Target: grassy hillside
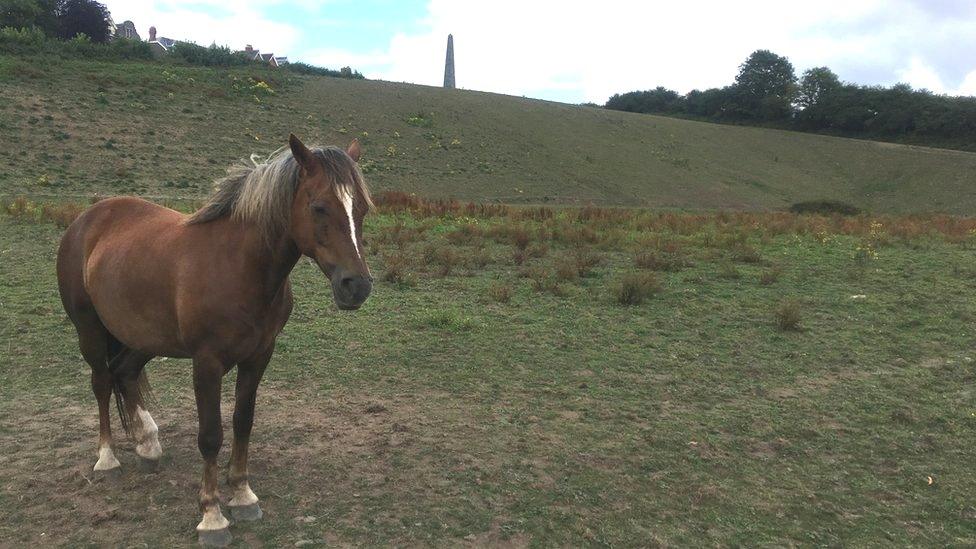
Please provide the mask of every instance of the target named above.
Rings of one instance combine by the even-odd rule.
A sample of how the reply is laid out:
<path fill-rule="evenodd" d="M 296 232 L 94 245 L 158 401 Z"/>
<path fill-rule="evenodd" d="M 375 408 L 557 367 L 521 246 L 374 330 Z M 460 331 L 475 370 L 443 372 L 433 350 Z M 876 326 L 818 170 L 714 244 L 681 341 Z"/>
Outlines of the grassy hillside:
<path fill-rule="evenodd" d="M 941 211 L 964 214 L 974 212 L 976 194 L 970 191 L 976 175 L 976 154 L 842 139 L 762 129 L 723 126 L 496 95 L 393 83 L 296 76 L 268 69 L 181 68 L 162 64 L 89 62 L 0 56 L 0 143 L 0 193 L 83 197 L 96 193 L 175 197 L 201 197 L 231 161 L 253 153 L 267 153 L 284 143 L 290 130 L 312 142 L 345 143 L 355 136 L 366 144 L 365 170 L 375 188 L 404 190 L 428 196 L 513 202 L 585 203 L 688 208 L 777 209 L 806 198 L 840 199 L 877 212 Z"/>

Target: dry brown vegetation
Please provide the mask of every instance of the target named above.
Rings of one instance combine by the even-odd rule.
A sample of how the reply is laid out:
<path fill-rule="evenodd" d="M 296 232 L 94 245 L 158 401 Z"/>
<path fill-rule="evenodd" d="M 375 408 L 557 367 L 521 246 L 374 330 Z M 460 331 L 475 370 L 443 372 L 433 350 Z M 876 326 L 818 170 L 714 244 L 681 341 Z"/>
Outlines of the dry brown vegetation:
<path fill-rule="evenodd" d="M 512 285 L 506 282 L 496 281 L 489 285 L 487 292 L 488 296 L 493 300 L 500 303 L 509 303 L 514 293 Z"/>
<path fill-rule="evenodd" d="M 61 228 L 67 228 L 81 212 L 85 209 L 84 205 L 73 203 L 51 204 L 37 204 L 23 197 L 19 197 L 3 205 L 3 210 L 12 217 L 20 219 L 50 222 Z"/>
<path fill-rule="evenodd" d="M 940 214 L 896 215 L 810 215 L 785 212 L 731 212 L 699 213 L 665 212 L 636 209 L 587 206 L 580 208 L 527 207 L 499 204 L 479 204 L 449 200 L 426 200 L 407 193 L 388 191 L 374 196 L 378 211 L 388 213 L 408 213 L 418 218 L 443 217 L 503 218 L 511 222 L 489 230 L 489 235 L 498 240 L 509 239 L 510 243 L 524 247 L 532 240 L 532 231 L 518 222 L 532 221 L 542 224 L 538 237 L 565 244 L 590 244 L 613 239 L 614 233 L 607 230 L 636 231 L 649 235 L 651 246 L 666 252 L 675 252 L 681 245 L 675 240 L 655 233 L 691 236 L 708 227 L 725 238 L 714 245 L 731 249 L 740 262 L 757 262 L 755 248 L 742 242 L 743 237 L 763 235 L 771 237 L 786 234 L 811 235 L 819 233 L 855 236 L 871 235 L 873 224 L 881 224 L 885 234 L 894 239 L 907 240 L 925 236 L 938 236 L 951 241 L 965 241 L 973 237 L 976 226 L 976 218 Z"/>
<path fill-rule="evenodd" d="M 776 324 L 779 329 L 785 331 L 798 331 L 801 329 L 802 313 L 802 304 L 797 298 L 788 298 L 781 301 L 775 308 L 773 312 Z"/>
<path fill-rule="evenodd" d="M 827 246 L 837 237 L 852 237 L 852 272 L 862 272 L 885 246 L 908 242 L 915 246 L 929 238 L 976 248 L 976 219 L 943 215 L 912 216 L 832 215 L 811 215 L 782 212 L 739 212 L 685 213 L 588 206 L 577 208 L 523 207 L 499 204 L 480 204 L 446 200 L 428 200 L 403 192 L 382 192 L 375 195 L 376 211 L 391 221 L 369 235 L 371 251 L 383 256 L 382 280 L 396 285 L 413 286 L 419 273 L 441 277 L 473 274 L 500 266 L 527 280 L 532 291 L 561 297 L 572 295 L 572 286 L 587 286 L 586 279 L 601 269 L 612 272 L 617 264 L 604 266 L 607 259 L 623 253 L 644 273 L 628 274 L 614 283 L 598 284 L 613 295 L 613 300 L 622 304 L 638 304 L 664 287 L 656 273 L 674 273 L 693 268 L 695 277 L 709 276 L 728 281 L 741 280 L 744 269 L 761 269 L 751 274 L 763 286 L 771 286 L 783 276 L 785 266 L 768 262 L 760 252 L 777 238 L 791 235 Z M 86 206 L 75 203 L 37 203 L 21 197 L 1 205 L 12 218 L 50 222 L 65 228 Z M 789 320 L 799 306 L 792 302 L 777 308 L 777 325 L 786 330 L 799 323 Z M 486 291 L 496 302 L 509 303 L 516 289 L 502 284 Z"/>
<path fill-rule="evenodd" d="M 643 272 L 639 273 L 630 273 L 623 275 L 613 288 L 613 295 L 616 302 L 622 305 L 639 305 L 652 296 L 662 291 L 662 284 L 655 274 L 650 272 Z"/>

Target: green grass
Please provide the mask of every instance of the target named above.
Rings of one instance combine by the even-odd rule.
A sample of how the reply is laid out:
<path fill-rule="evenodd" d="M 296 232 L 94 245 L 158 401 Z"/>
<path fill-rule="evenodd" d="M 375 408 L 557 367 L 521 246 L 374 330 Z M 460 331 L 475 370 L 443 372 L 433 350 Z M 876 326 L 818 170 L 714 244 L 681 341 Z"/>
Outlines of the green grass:
<path fill-rule="evenodd" d="M 313 143 L 344 144 L 356 136 L 365 144 L 364 170 L 375 188 L 414 192 L 424 196 L 529 203 L 626 205 L 677 208 L 781 209 L 801 200 L 828 199 L 844 201 L 874 212 L 942 211 L 961 214 L 974 212 L 976 196 L 971 190 L 976 154 L 843 139 L 763 129 L 710 124 L 491 94 L 394 83 L 300 76 L 264 68 L 211 69 L 132 62 L 117 63 L 1 55 L 0 66 L 4 100 L 0 105 L 0 194 L 88 198 L 91 194 L 197 198 L 206 194 L 212 181 L 233 161 L 253 153 L 267 153 L 286 143 L 290 131 Z"/>
<path fill-rule="evenodd" d="M 512 217 L 426 216 L 383 208 L 366 222 L 370 265 L 381 276 L 385 257 L 399 253 L 397 267 L 413 277 L 411 285 L 379 281 L 364 309 L 350 315 L 336 310 L 321 272 L 301 261 L 292 276 L 297 304 L 260 391 L 252 454 L 252 484 L 266 512 L 262 522 L 231 527 L 238 542 L 276 546 L 308 540 L 337 545 L 436 545 L 526 543 L 542 546 L 749 545 L 939 546 L 976 544 L 976 482 L 971 467 L 976 421 L 971 392 L 975 343 L 976 237 L 970 228 L 899 236 L 920 220 L 777 216 L 685 215 L 559 210 L 551 220 L 535 221 L 516 210 Z M 60 309 L 54 275 L 54 255 L 60 231 L 53 226 L 0 215 L 0 438 L 5 476 L 0 488 L 0 543 L 170 545 L 192 543 L 199 469 L 188 361 L 155 361 L 148 367 L 161 407 L 155 411 L 166 458 L 158 476 L 137 473 L 129 442 L 118 453 L 127 472 L 115 483 L 84 480 L 94 460 L 96 429 L 94 403 L 72 329 Z M 622 306 L 613 301 L 615 283 L 641 269 L 634 257 L 652 250 L 682 253 L 682 262 L 654 272 L 662 288 L 638 305 Z M 601 258 L 584 276 L 566 278 L 560 293 L 538 290 L 527 270 L 553 273 L 562 262 L 589 254 Z M 776 310 L 791 299 L 803 304 L 800 330 L 780 330 Z M 453 249 L 461 261 L 446 275 L 424 256 L 429 246 Z M 522 236 L 528 233 L 527 249 L 546 242 L 549 251 L 516 265 L 511 257 Z M 512 288 L 507 303 L 493 298 L 501 281 Z M 479 250 L 490 259 L 482 268 L 467 262 Z M 722 276 L 728 264 L 739 276 Z"/>

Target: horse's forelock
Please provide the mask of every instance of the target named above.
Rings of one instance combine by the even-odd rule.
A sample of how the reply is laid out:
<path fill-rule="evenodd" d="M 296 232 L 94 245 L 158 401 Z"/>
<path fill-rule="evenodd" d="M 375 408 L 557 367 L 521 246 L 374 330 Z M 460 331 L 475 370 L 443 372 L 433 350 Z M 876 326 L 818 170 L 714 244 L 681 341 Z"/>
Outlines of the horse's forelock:
<path fill-rule="evenodd" d="M 234 218 L 259 227 L 266 240 L 270 242 L 277 238 L 289 226 L 292 203 L 300 180 L 300 166 L 286 146 L 274 152 L 265 162 L 258 163 L 252 155 L 251 161 L 238 164 L 229 168 L 227 176 L 216 183 L 214 193 L 205 205 L 188 219 L 189 224 L 205 223 L 229 215 Z M 311 148 L 315 157 L 321 161 L 333 185 L 337 186 L 338 191 L 358 198 L 356 207 L 373 208 L 371 197 L 359 167 L 343 150 L 335 147 Z"/>

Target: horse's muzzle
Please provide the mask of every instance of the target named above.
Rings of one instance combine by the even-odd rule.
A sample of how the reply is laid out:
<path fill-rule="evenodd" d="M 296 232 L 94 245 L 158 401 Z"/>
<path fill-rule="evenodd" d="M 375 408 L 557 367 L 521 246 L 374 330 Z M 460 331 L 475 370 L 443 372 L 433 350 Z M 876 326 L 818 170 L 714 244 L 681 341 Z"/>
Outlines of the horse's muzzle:
<path fill-rule="evenodd" d="M 332 283 L 334 298 L 337 306 L 343 310 L 356 310 L 364 303 L 371 293 L 372 285 L 372 277 L 355 274 L 345 275 L 334 277 Z"/>

